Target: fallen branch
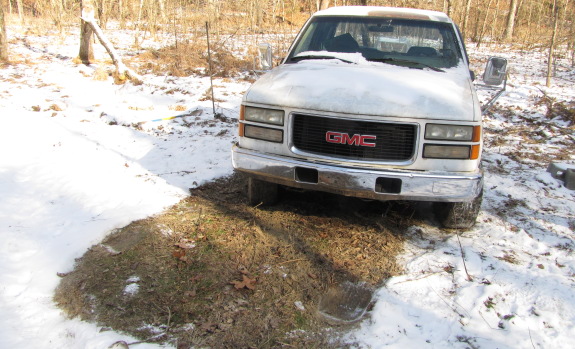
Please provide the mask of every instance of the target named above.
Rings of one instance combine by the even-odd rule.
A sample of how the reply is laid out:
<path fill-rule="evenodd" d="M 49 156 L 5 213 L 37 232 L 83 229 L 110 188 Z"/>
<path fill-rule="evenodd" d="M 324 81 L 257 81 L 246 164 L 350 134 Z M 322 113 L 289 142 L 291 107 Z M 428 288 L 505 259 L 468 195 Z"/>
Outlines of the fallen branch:
<path fill-rule="evenodd" d="M 402 281 L 394 282 L 393 285 L 409 282 L 422 280 L 422 279 L 435 275 L 440 274 L 445 272 L 442 270 L 440 271 L 427 273 L 427 274 L 424 273 L 422 274 L 423 276 L 416 277 L 411 279 L 407 279 Z"/>
<path fill-rule="evenodd" d="M 461 253 L 461 256 L 463 263 L 466 275 L 467 275 L 467 281 L 473 282 L 473 279 L 468 272 L 466 265 L 465 258 L 465 253 L 462 247 L 459 236 L 459 233 L 456 234 L 459 245 Z"/>
<path fill-rule="evenodd" d="M 122 61 L 116 50 L 104 34 L 102 30 L 97 23 L 93 15 L 93 11 L 83 11 L 81 19 L 89 25 L 93 30 L 100 42 L 105 48 L 110 56 L 116 68 L 114 75 L 114 80 L 116 84 L 123 84 L 128 79 L 136 84 L 143 84 L 143 80 L 142 77 L 126 66 Z"/>

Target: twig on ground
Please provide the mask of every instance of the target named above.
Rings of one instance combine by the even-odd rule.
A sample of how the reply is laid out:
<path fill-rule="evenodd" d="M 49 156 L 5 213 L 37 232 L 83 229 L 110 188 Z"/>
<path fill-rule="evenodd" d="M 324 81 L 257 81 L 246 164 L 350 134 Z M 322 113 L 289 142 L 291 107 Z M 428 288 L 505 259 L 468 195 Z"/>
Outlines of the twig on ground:
<path fill-rule="evenodd" d="M 462 312 L 458 311 L 456 307 L 448 303 L 431 285 L 429 285 L 430 288 L 452 311 L 460 317 L 460 324 L 461 322 L 461 318 L 464 318 L 465 316 Z M 453 301 L 454 304 L 459 307 L 470 317 L 471 317 L 470 313 L 468 311 L 455 301 Z"/>
<path fill-rule="evenodd" d="M 493 330 L 503 330 L 499 328 L 494 328 L 494 327 L 490 325 L 483 315 L 481 311 L 480 310 L 478 311 L 480 315 L 484 321 L 488 326 L 490 328 Z"/>
<path fill-rule="evenodd" d="M 459 232 L 456 233 L 458 234 L 456 234 L 459 245 L 461 251 L 461 255 L 465 271 L 465 272 L 467 276 L 467 280 L 471 282 L 473 281 L 473 279 L 468 272 L 466 265 L 465 258 L 465 254 L 461 244 L 459 236 Z"/>
<path fill-rule="evenodd" d="M 411 279 L 409 279 L 393 283 L 393 285 L 398 284 L 415 281 L 421 280 L 430 276 L 443 273 L 445 271 L 441 270 L 443 271 L 432 272 L 425 274 L 422 276 Z"/>
<path fill-rule="evenodd" d="M 275 264 L 275 266 L 277 266 L 290 263 L 300 261 L 304 261 L 307 259 L 301 258 L 299 259 L 294 259 L 290 260 Z"/>
<path fill-rule="evenodd" d="M 529 335 L 531 343 L 533 348 L 535 349 L 535 344 L 534 346 L 533 340 L 531 334 L 530 328 L 528 328 Z"/>

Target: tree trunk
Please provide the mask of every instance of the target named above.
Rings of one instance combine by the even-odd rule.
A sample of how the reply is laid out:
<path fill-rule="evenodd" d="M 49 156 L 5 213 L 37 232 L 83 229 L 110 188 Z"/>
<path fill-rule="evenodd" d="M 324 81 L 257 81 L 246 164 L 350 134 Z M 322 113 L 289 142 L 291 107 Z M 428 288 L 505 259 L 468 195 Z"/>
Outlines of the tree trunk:
<path fill-rule="evenodd" d="M 489 2 L 485 11 L 486 12 L 482 26 L 480 30 L 479 35 L 477 42 L 477 47 L 478 49 L 481 45 L 484 37 L 488 19 L 489 15 L 489 10 L 492 4 L 492 1 L 494 0 L 489 0 Z"/>
<path fill-rule="evenodd" d="M 50 7 L 53 21 L 57 28 L 60 33 L 62 32 L 62 17 L 64 13 L 64 9 L 63 4 L 61 0 L 51 0 L 50 3 Z"/>
<path fill-rule="evenodd" d="M 101 28 L 106 28 L 107 26 L 107 22 L 109 14 L 109 7 L 105 0 L 99 0 L 98 3 L 98 18 Z"/>
<path fill-rule="evenodd" d="M 330 0 L 319 0 L 318 3 L 318 10 L 324 10 L 328 8 L 329 8 L 330 4 Z"/>
<path fill-rule="evenodd" d="M 504 41 L 509 41 L 513 38 L 513 34 L 515 23 L 516 14 L 517 10 L 518 0 L 511 0 L 509 8 L 509 12 L 507 18 L 506 28 L 504 34 Z"/>
<path fill-rule="evenodd" d="M 83 64 L 90 64 L 94 61 L 94 57 L 92 44 L 93 32 L 92 27 L 88 23 L 81 19 L 81 30 L 80 43 L 79 58 Z M 93 18 L 95 10 L 93 4 L 91 0 L 82 0 L 81 6 L 82 10 L 82 17 L 89 18 Z"/>
<path fill-rule="evenodd" d="M 118 5 L 118 11 L 120 26 L 121 29 L 125 29 L 125 25 L 124 8 L 124 4 L 123 0 L 119 0 Z"/>
<path fill-rule="evenodd" d="M 571 36 L 572 40 L 571 45 L 572 52 L 571 53 L 571 65 L 574 69 L 575 67 L 575 22 L 572 21 Z"/>
<path fill-rule="evenodd" d="M 501 37 L 501 31 L 498 30 L 502 27 L 498 25 L 498 20 L 500 16 L 498 16 L 499 11 L 498 10 L 500 6 L 500 0 L 496 0 L 495 9 L 493 12 L 493 21 L 492 21 L 490 26 L 491 32 L 490 36 L 492 40 L 490 40 L 492 44 L 494 43 L 496 39 L 500 39 Z"/>
<path fill-rule="evenodd" d="M 524 33 L 522 37 L 520 42 L 525 45 L 529 43 L 531 36 L 532 21 L 533 11 L 534 6 L 531 4 L 528 5 L 528 12 L 526 16 L 527 20 L 526 18 L 525 30 L 523 30 Z"/>
<path fill-rule="evenodd" d="M 554 54 L 554 49 L 557 36 L 558 29 L 559 15 L 559 7 L 556 0 L 554 0 L 553 5 L 554 23 L 554 27 L 552 36 L 549 48 L 548 60 L 548 64 L 546 84 L 547 87 L 550 87 L 552 82 L 552 77 Z"/>
<path fill-rule="evenodd" d="M 0 61 L 5 62 L 9 61 L 8 60 L 7 43 L 7 39 L 5 27 L 4 14 L 3 10 L 0 6 Z"/>
<path fill-rule="evenodd" d="M 453 0 L 447 0 L 447 9 L 446 14 L 450 17 L 452 17 L 453 13 Z"/>
<path fill-rule="evenodd" d="M 144 0 L 140 0 L 139 5 L 137 19 L 135 27 L 135 33 L 134 38 L 136 47 L 139 47 L 139 38 L 141 26 L 143 9 L 144 5 Z"/>
<path fill-rule="evenodd" d="M 24 23 L 24 17 L 23 8 L 23 4 L 22 0 L 17 0 L 18 13 L 19 15 L 20 23 L 23 27 Z"/>
<path fill-rule="evenodd" d="M 93 16 L 93 13 L 85 13 L 82 18 L 85 23 L 90 26 L 93 31 L 101 43 L 107 51 L 112 59 L 114 66 L 115 64 L 116 70 L 114 76 L 115 84 L 122 84 L 128 79 L 132 81 L 137 84 L 141 84 L 143 80 L 140 76 L 127 67 L 125 66 L 117 52 L 113 46 L 105 36 L 101 29 L 96 22 Z M 92 15 L 92 17 L 88 16 Z"/>
<path fill-rule="evenodd" d="M 565 31 L 567 31 L 567 25 L 568 21 L 565 19 L 570 18 L 568 15 L 568 11 L 570 0 L 565 0 L 565 1 L 562 5 L 563 13 L 559 15 L 560 27 L 562 27 L 558 30 L 561 32 L 561 28 L 565 28 Z M 569 53 L 569 34 L 566 32 L 562 38 L 561 40 L 563 46 L 566 48 L 565 55 L 567 57 Z"/>
<path fill-rule="evenodd" d="M 158 2 L 159 10 L 161 18 L 163 23 L 166 23 L 166 17 L 167 19 L 166 11 L 165 0 L 157 0 Z"/>
<path fill-rule="evenodd" d="M 469 17 L 471 8 L 472 0 L 466 0 L 466 4 L 465 9 L 463 20 L 462 31 L 465 37 L 466 35 L 467 37 L 467 29 L 469 22 Z"/>

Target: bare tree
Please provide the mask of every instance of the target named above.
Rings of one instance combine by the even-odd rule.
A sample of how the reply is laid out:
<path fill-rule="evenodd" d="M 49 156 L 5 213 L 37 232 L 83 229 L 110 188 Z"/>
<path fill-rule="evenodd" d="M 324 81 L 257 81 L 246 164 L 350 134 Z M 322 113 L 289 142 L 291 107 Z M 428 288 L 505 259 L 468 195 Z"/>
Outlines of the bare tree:
<path fill-rule="evenodd" d="M 166 11 L 165 0 L 157 0 L 158 5 L 159 9 L 159 13 L 163 21 L 165 22 L 167 18 Z"/>
<path fill-rule="evenodd" d="M 575 69 L 575 23 L 573 20 L 571 23 L 571 27 L 570 31 L 571 41 L 570 43 L 572 52 L 571 53 L 571 64 Z"/>
<path fill-rule="evenodd" d="M 8 61 L 7 43 L 7 39 L 5 27 L 4 14 L 2 7 L 0 7 L 0 61 L 4 61 L 4 62 Z"/>
<path fill-rule="evenodd" d="M 23 8 L 23 4 L 22 0 L 17 0 L 17 4 L 19 17 L 21 25 L 24 25 L 24 17 Z"/>
<path fill-rule="evenodd" d="M 489 0 L 489 2 L 485 10 L 485 16 L 483 20 L 483 23 L 477 37 L 477 47 L 479 48 L 481 45 L 484 37 L 487 24 L 489 17 L 489 11 L 491 7 L 492 3 L 493 0 Z"/>
<path fill-rule="evenodd" d="M 452 0 L 446 0 L 444 3 L 444 7 L 445 11 L 448 16 L 452 17 L 453 13 L 454 1 Z"/>
<path fill-rule="evenodd" d="M 94 61 L 93 46 L 92 47 L 93 30 L 91 26 L 85 21 L 81 19 L 81 33 L 80 42 L 79 59 L 85 64 L 90 64 Z M 82 0 L 81 3 L 82 13 L 82 17 L 87 18 L 93 18 L 94 16 L 95 10 L 93 2 L 90 0 Z"/>
<path fill-rule="evenodd" d="M 548 61 L 548 66 L 546 84 L 547 88 L 551 86 L 552 78 L 552 74 L 554 55 L 555 44 L 557 39 L 558 26 L 559 18 L 559 7 L 556 0 L 553 0 L 553 12 L 554 18 L 553 31 L 551 40 L 549 48 Z"/>
<path fill-rule="evenodd" d="M 330 4 L 330 0 L 318 0 L 317 10 L 323 10 L 329 8 Z"/>
<path fill-rule="evenodd" d="M 466 0 L 465 11 L 463 16 L 463 20 L 462 31 L 464 34 L 465 35 L 467 31 L 469 21 L 469 17 L 472 3 L 472 0 Z"/>
<path fill-rule="evenodd" d="M 63 2 L 60 0 L 50 0 L 50 13 L 54 23 L 60 32 L 62 32 L 63 17 L 64 13 Z"/>
<path fill-rule="evenodd" d="M 518 0 L 512 0 L 510 1 L 509 12 L 507 18 L 506 26 L 503 39 L 506 41 L 510 41 L 512 38 L 515 24 L 516 12 L 517 12 Z"/>

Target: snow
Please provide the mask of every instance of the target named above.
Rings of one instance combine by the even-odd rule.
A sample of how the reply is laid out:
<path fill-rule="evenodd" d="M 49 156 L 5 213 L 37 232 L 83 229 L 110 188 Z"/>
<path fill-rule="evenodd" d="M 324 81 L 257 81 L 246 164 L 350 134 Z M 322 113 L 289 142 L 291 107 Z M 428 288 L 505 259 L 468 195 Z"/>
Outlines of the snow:
<path fill-rule="evenodd" d="M 125 287 L 123 291 L 123 294 L 127 296 L 132 296 L 138 293 L 139 291 L 139 286 L 138 281 L 139 283 L 140 279 L 138 276 L 133 276 L 126 280 L 127 285 Z"/>
<path fill-rule="evenodd" d="M 99 82 L 91 78 L 96 68 L 73 64 L 71 57 L 77 54 L 77 37 L 61 45 L 53 45 L 60 38 L 52 36 L 22 36 L 9 30 L 11 59 L 16 63 L 0 70 L 0 218 L 0 348 L 105 348 L 126 336 L 110 332 L 100 332 L 97 326 L 76 320 L 67 320 L 51 299 L 59 280 L 57 273 L 66 273 L 74 267 L 74 260 L 112 231 L 133 221 L 158 213 L 186 196 L 189 188 L 231 173 L 230 147 L 236 126 L 214 120 L 210 101 L 199 101 L 209 85 L 209 78 L 192 77 L 175 80 L 168 77 L 149 77 L 150 85 L 114 85 L 111 78 Z M 226 101 L 219 103 L 219 111 L 229 116 L 237 115 L 242 94 L 248 83 L 216 81 L 215 93 L 226 92 Z M 147 121 L 182 114 L 182 107 L 187 110 L 201 109 L 202 115 L 157 122 Z M 96 47 L 96 57 L 106 58 L 102 47 Z M 124 127 L 142 122 L 141 131 L 134 127 Z M 166 86 L 178 91 L 164 94 Z"/>
<path fill-rule="evenodd" d="M 549 121 L 538 103 L 543 91 L 559 100 L 570 101 L 575 94 L 573 88 L 574 72 L 565 62 L 561 65 L 553 88 L 544 88 L 544 62 L 537 52 L 529 53 L 476 51 L 471 47 L 471 56 L 508 55 L 512 65 L 510 88 L 498 104 L 519 112 L 510 119 L 500 114 L 485 118 L 485 127 L 493 131 L 485 140 L 487 147 L 483 155 L 486 173 L 485 195 L 477 226 L 468 231 L 448 236 L 435 227 L 424 225 L 411 227 L 408 234 L 413 238 L 405 244 L 407 251 L 402 258 L 406 266 L 406 274 L 391 279 L 376 294 L 376 304 L 369 319 L 362 322 L 359 330 L 348 335 L 348 340 L 363 348 L 405 348 L 422 346 L 464 348 L 570 348 L 575 331 L 575 259 L 573 255 L 575 222 L 575 192 L 566 189 L 561 182 L 545 171 L 548 164 L 530 160 L 528 154 L 559 154 L 573 148 L 573 126 L 567 130 L 564 121 L 557 119 Z M 544 135 L 543 142 L 528 142 L 538 129 L 554 130 L 554 135 Z M 508 132 L 524 124 L 529 131 L 527 136 L 519 138 Z M 495 135 L 507 137 L 505 145 L 489 146 Z M 572 151 L 565 154 L 563 163 L 574 164 Z M 527 156 L 520 162 L 512 157 L 523 154 Z M 561 130 L 567 131 L 568 136 L 556 137 Z"/>
<path fill-rule="evenodd" d="M 113 85 L 111 78 L 101 81 L 91 79 L 95 68 L 73 64 L 78 40 L 74 33 L 65 37 L 21 35 L 16 28 L 9 28 L 10 52 L 14 64 L 0 70 L 0 273 L 0 348 L 106 348 L 116 341 L 136 342 L 134 338 L 74 319 L 67 319 L 51 300 L 59 279 L 57 274 L 72 271 L 74 260 L 116 228 L 157 213 L 185 197 L 188 189 L 232 172 L 229 148 L 236 135 L 235 124 L 214 120 L 210 101 L 202 101 L 210 79 L 193 76 L 182 78 L 145 76 L 147 85 Z M 573 164 L 573 131 L 563 119 L 546 119 L 544 106 L 540 102 L 544 92 L 557 100 L 570 101 L 575 94 L 573 70 L 562 63 L 553 88 L 544 88 L 544 58 L 539 52 L 503 51 L 514 67 L 508 91 L 501 100 L 502 111 L 484 120 L 488 133 L 485 152 L 486 192 L 477 226 L 469 231 L 449 234 L 423 222 L 407 230 L 406 252 L 400 257 L 405 265 L 405 274 L 392 278 L 376 292 L 375 309 L 345 338 L 357 348 L 400 348 L 424 346 L 464 348 L 567 348 L 575 335 L 574 248 L 575 210 L 574 193 L 545 171 L 547 164 L 538 160 L 540 155 L 561 155 L 566 163 Z M 242 80 L 215 79 L 218 111 L 228 118 L 236 118 L 241 97 L 249 85 Z M 155 122 L 150 121 L 183 113 L 200 109 L 202 114 Z M 471 48 L 469 55 L 484 58 L 501 52 Z M 126 296 L 137 291 L 138 277 L 126 280 Z M 96 56 L 106 58 L 102 48 L 96 45 Z M 137 348 L 158 348 L 157 344 L 139 344 Z M 114 42 L 131 42 L 120 37 Z"/>
<path fill-rule="evenodd" d="M 472 92 L 468 68 L 462 65 L 439 72 L 425 69 L 413 69 L 382 63 L 368 62 L 358 53 L 337 53 L 335 57 L 362 64 L 349 64 L 336 59 L 320 60 L 311 59 L 292 64 L 285 64 L 267 73 L 253 84 L 246 96 L 247 102 L 286 106 L 295 109 L 319 110 L 337 113 L 348 113 L 350 104 L 354 106 L 354 113 L 362 115 L 381 115 L 381 104 L 386 106 L 385 115 L 391 117 L 406 117 L 436 119 L 478 121 L 479 110 L 474 110 L 474 96 Z M 309 52 L 303 52 L 304 57 Z"/>

